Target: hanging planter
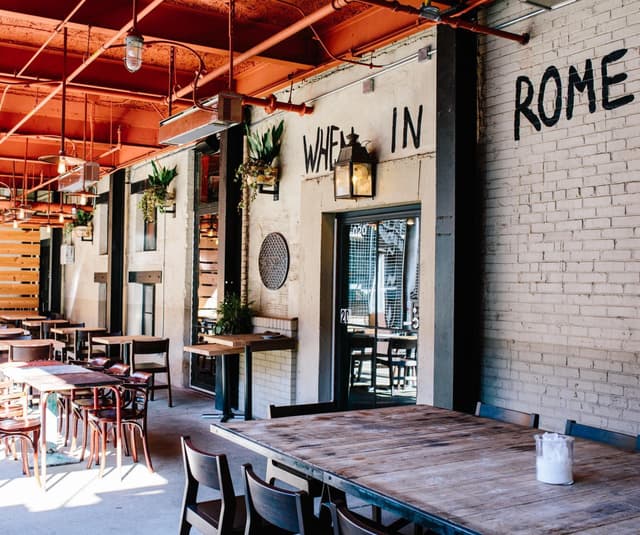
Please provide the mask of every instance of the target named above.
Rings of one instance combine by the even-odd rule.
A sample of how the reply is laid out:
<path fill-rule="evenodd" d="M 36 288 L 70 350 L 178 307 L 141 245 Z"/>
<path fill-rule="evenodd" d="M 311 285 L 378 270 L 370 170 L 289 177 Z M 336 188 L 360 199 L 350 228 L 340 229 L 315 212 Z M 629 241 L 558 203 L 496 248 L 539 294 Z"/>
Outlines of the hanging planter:
<path fill-rule="evenodd" d="M 263 186 L 272 187 L 276 186 L 279 180 L 279 157 L 284 126 L 283 119 L 278 124 L 267 129 L 264 133 L 252 132 L 246 126 L 246 132 L 249 149 L 249 159 L 238 167 L 235 178 L 240 181 L 250 189 L 249 201 L 253 201 Z M 245 204 L 241 202 L 239 208 L 246 208 Z"/>
<path fill-rule="evenodd" d="M 156 209 L 162 213 L 175 204 L 175 192 L 167 190 L 170 184 L 177 174 L 177 166 L 171 169 L 162 166 L 158 167 L 155 161 L 151 161 L 153 173 L 148 175 L 147 180 L 148 185 L 138 203 L 138 207 L 142 210 L 143 216 L 145 222 L 153 222 L 155 218 Z"/>

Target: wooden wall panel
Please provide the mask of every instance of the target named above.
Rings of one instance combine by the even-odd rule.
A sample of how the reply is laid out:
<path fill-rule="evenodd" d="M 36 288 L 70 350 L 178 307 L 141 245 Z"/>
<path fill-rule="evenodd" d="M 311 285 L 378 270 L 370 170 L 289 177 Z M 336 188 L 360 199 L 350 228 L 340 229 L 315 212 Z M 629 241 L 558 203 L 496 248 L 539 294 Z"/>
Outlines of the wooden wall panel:
<path fill-rule="evenodd" d="M 39 230 L 33 229 L 28 230 L 20 229 L 13 229 L 2 227 L 0 231 L 0 310 L 11 310 L 20 309 L 37 310 L 39 306 L 39 276 L 40 254 L 40 235 Z"/>

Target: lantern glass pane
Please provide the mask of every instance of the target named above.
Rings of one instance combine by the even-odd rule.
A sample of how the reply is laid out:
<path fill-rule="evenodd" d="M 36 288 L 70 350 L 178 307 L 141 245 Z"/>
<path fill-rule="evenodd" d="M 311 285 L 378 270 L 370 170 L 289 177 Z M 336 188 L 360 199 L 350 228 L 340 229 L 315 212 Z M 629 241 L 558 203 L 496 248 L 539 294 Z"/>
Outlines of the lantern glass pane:
<path fill-rule="evenodd" d="M 344 197 L 348 198 L 351 196 L 350 183 L 350 166 L 348 162 L 344 164 L 336 164 L 334 169 L 335 177 L 335 197 L 337 198 Z"/>
<path fill-rule="evenodd" d="M 353 186 L 353 192 L 354 196 L 365 196 L 369 197 L 372 196 L 371 164 L 365 163 L 359 163 L 353 162 L 353 174 L 352 178 Z"/>

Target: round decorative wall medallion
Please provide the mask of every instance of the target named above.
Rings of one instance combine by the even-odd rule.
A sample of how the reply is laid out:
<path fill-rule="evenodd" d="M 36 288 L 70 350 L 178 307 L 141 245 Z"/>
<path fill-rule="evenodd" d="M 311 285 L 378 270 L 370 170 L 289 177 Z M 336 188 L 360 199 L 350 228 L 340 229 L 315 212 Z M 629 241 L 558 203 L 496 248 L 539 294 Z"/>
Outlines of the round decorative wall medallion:
<path fill-rule="evenodd" d="M 289 252 L 286 240 L 282 234 L 275 232 L 267 235 L 264 239 L 261 246 L 258 260 L 260 277 L 265 287 L 274 290 L 279 289 L 285 282 L 288 274 L 289 264 Z"/>

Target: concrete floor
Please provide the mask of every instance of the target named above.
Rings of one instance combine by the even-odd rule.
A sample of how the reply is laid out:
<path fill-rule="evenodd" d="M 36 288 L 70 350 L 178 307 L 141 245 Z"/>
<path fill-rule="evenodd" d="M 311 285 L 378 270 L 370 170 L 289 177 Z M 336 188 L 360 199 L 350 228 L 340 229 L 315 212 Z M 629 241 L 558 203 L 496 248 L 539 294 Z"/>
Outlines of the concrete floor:
<path fill-rule="evenodd" d="M 122 481 L 117 472 L 114 453 L 107 458 L 107 467 L 103 478 L 99 478 L 97 467 L 87 470 L 85 462 L 47 468 L 46 492 L 39 489 L 33 477 L 27 478 L 22 475 L 20 462 L 4 458 L 4 452 L 0 453 L 0 534 L 75 535 L 129 534 L 128 533 L 161 535 L 177 533 L 184 480 L 179 438 L 182 434 L 189 434 L 197 446 L 208 451 L 227 453 L 236 492 L 242 494 L 241 465 L 250 461 L 259 474 L 264 474 L 265 458 L 209 433 L 210 419 L 202 419 L 201 414 L 213 411 L 213 399 L 193 390 L 174 389 L 174 408 L 167 408 L 166 393 L 160 392 L 150 404 L 149 422 L 150 434 L 149 442 L 155 474 L 148 471 L 143 459 L 135 465 L 130 457 L 123 457 Z"/>
<path fill-rule="evenodd" d="M 196 446 L 207 451 L 227 454 L 236 494 L 244 493 L 240 465 L 250 462 L 258 474 L 264 475 L 266 464 L 265 458 L 210 433 L 209 427 L 213 419 L 203 418 L 201 414 L 214 412 L 214 400 L 209 396 L 193 390 L 173 388 L 174 407 L 167 407 L 166 392 L 160 392 L 149 406 L 149 442 L 154 474 L 148 471 L 141 452 L 139 462 L 134 464 L 130 457 L 123 456 L 122 480 L 116 468 L 115 454 L 110 451 L 104 476 L 100 479 L 98 468 L 86 469 L 86 462 L 47 467 L 46 492 L 38 487 L 33 476 L 28 478 L 21 475 L 21 462 L 4 458 L 4 448 L 0 453 L 0 533 L 4 535 L 96 535 L 111 534 L 161 535 L 177 533 L 184 485 L 184 477 L 179 436 L 190 435 Z M 349 507 L 364 515 L 370 515 L 371 507 L 349 497 Z M 383 522 L 390 522 L 395 519 L 383 512 Z M 214 496 L 213 492 L 204 490 L 203 497 Z M 400 533 L 411 533 L 409 526 Z"/>

